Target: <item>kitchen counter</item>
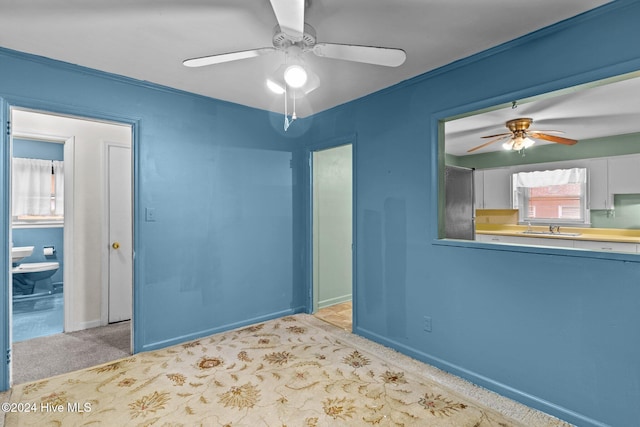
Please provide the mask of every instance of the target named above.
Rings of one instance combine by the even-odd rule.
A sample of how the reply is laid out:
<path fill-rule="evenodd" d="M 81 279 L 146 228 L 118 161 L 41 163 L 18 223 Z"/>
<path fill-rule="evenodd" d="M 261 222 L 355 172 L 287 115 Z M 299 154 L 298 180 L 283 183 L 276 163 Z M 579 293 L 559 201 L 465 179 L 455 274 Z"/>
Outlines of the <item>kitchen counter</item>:
<path fill-rule="evenodd" d="M 526 233 L 529 227 L 525 225 L 495 224 L 477 224 L 476 229 L 476 234 L 498 235 L 520 237 L 530 237 L 550 239 L 558 239 L 582 241 L 616 242 L 623 243 L 633 243 L 640 244 L 640 230 L 611 229 L 595 228 L 584 228 L 564 226 L 560 225 L 560 233 L 548 234 L 549 228 L 544 226 L 531 226 L 530 230 L 535 233 Z"/>

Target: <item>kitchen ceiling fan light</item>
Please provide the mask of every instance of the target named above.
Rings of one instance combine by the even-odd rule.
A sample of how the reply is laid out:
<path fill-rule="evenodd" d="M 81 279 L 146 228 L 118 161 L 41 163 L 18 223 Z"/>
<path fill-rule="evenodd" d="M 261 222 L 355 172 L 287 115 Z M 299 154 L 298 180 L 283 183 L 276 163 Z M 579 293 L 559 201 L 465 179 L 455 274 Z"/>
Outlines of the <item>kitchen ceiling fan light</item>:
<path fill-rule="evenodd" d="M 502 145 L 502 148 L 505 150 L 511 150 L 513 148 L 513 144 L 511 140 L 506 142 L 505 141 Z"/>
<path fill-rule="evenodd" d="M 518 151 L 524 148 L 524 138 L 521 136 L 517 136 L 512 139 L 512 149 L 514 150 L 518 150 Z"/>
<path fill-rule="evenodd" d="M 284 79 L 287 84 L 291 87 L 296 89 L 304 86 L 307 81 L 308 76 L 306 70 L 300 65 L 295 64 L 288 67 L 284 72 Z"/>

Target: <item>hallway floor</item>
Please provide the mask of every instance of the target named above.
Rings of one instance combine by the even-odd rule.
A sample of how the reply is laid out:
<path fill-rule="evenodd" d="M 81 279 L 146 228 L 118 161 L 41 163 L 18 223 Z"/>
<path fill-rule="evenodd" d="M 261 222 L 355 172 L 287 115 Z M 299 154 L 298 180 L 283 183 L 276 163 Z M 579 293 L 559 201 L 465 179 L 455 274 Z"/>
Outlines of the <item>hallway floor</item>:
<path fill-rule="evenodd" d="M 352 301 L 341 303 L 320 309 L 315 314 L 316 317 L 350 332 L 352 329 Z"/>
<path fill-rule="evenodd" d="M 61 333 L 14 343 L 12 347 L 12 381 L 14 385 L 37 380 L 101 364 L 129 356 L 131 352 L 131 321 L 125 321 L 99 327 L 68 333 Z"/>

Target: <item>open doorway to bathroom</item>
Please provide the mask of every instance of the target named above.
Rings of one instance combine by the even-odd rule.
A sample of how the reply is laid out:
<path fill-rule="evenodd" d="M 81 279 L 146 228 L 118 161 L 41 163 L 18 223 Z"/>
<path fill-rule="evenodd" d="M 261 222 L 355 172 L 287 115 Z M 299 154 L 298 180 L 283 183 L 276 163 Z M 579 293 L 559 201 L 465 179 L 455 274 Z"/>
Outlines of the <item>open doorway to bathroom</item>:
<path fill-rule="evenodd" d="M 352 214 L 353 196 L 352 144 L 351 143 L 312 152 L 312 175 L 313 271 L 313 311 L 317 317 L 351 332 L 353 315 L 352 294 L 352 228 L 353 218 Z"/>
<path fill-rule="evenodd" d="M 13 137 L 12 152 L 12 228 L 12 341 L 17 342 L 63 332 L 64 328 L 63 295 L 64 224 L 64 140 L 52 138 L 44 139 L 17 134 Z"/>
<path fill-rule="evenodd" d="M 10 233 L 12 245 L 11 295 L 12 384 L 22 383 L 105 362 L 131 354 L 132 268 L 132 129 L 132 125 L 12 107 L 11 112 L 11 205 L 12 221 Z M 21 248 L 23 252 L 14 258 L 15 248 Z M 110 282 L 117 282 L 118 286 L 110 286 Z"/>

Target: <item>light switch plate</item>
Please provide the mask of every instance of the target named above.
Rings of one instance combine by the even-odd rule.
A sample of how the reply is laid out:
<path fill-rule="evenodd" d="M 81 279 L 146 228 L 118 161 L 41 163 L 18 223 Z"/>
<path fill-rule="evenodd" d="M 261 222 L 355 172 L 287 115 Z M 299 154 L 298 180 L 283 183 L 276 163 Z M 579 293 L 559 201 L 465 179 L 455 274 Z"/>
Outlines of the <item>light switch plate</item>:
<path fill-rule="evenodd" d="M 156 220 L 156 212 L 155 208 L 151 208 L 147 207 L 146 209 L 145 207 L 145 218 L 146 222 L 155 222 Z"/>

